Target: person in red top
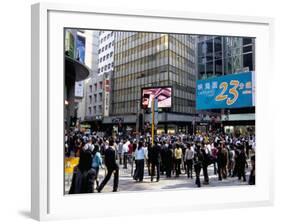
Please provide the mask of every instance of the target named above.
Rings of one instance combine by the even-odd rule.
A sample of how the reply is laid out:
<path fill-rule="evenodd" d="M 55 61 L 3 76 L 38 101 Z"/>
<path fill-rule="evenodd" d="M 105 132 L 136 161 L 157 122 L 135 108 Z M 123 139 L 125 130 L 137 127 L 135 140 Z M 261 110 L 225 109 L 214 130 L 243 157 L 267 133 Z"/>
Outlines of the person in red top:
<path fill-rule="evenodd" d="M 133 141 L 131 140 L 129 145 L 128 146 L 128 155 L 131 156 L 133 152 Z"/>
<path fill-rule="evenodd" d="M 215 142 L 214 142 L 211 149 L 211 154 L 214 167 L 214 175 L 218 174 L 217 173 L 217 160 L 218 148 L 217 150 L 218 144 Z"/>

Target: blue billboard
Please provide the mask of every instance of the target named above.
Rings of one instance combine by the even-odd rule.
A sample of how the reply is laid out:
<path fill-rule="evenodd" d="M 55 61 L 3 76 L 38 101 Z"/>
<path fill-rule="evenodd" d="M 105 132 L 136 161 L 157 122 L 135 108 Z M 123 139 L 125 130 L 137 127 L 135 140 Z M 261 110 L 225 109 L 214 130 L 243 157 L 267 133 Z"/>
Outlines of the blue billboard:
<path fill-rule="evenodd" d="M 199 110 L 215 109 L 230 108 L 235 108 L 250 107 L 255 105 L 255 81 L 254 72 L 245 72 L 243 73 L 233 74 L 202 80 L 197 80 L 196 85 L 196 109 Z"/>
<path fill-rule="evenodd" d="M 76 46 L 76 59 L 82 63 L 85 63 L 85 38 L 81 36 L 77 35 Z"/>

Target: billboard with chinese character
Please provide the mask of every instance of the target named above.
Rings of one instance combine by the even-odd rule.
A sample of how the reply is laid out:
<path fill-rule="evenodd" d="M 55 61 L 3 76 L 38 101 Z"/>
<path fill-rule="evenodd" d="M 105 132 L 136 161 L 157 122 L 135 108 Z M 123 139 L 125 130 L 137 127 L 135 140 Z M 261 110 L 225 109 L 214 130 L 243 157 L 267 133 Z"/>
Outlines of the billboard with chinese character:
<path fill-rule="evenodd" d="M 255 105 L 255 81 L 254 72 L 246 72 L 244 73 L 232 74 L 213 78 L 202 80 L 198 80 L 196 84 L 196 109 L 199 110 L 213 109 L 228 108 L 234 108 L 251 107 Z"/>
<path fill-rule="evenodd" d="M 104 105 L 103 116 L 105 117 L 109 116 L 110 99 L 110 80 L 108 76 L 105 80 L 104 78 L 103 84 L 104 82 Z"/>
<path fill-rule="evenodd" d="M 168 108 L 172 106 L 172 88 L 170 87 L 155 87 L 153 88 L 143 88 L 142 91 L 142 108 L 151 108 L 151 105 L 153 98 L 158 100 L 158 105 L 157 103 L 158 108 Z"/>

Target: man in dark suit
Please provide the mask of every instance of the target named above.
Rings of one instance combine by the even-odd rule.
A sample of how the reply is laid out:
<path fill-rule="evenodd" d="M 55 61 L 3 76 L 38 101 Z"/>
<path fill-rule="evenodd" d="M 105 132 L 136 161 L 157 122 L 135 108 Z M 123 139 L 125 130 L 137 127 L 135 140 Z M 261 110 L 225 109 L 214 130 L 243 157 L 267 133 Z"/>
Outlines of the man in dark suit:
<path fill-rule="evenodd" d="M 109 146 L 104 152 L 104 157 L 105 165 L 107 168 L 107 174 L 104 179 L 100 185 L 97 189 L 98 192 L 101 192 L 103 188 L 109 180 L 110 179 L 113 172 L 114 172 L 114 177 L 113 192 L 116 192 L 118 188 L 119 174 L 119 167 L 115 159 L 115 151 L 113 148 L 114 143 L 113 139 L 110 139 L 109 142 Z"/>
<path fill-rule="evenodd" d="M 151 151 L 150 155 L 151 167 L 151 182 L 152 182 L 155 175 L 155 169 L 156 167 L 157 177 L 156 181 L 158 182 L 160 178 L 160 170 L 161 154 L 161 147 L 158 142 L 159 141 L 155 141 L 155 143 L 152 148 Z"/>

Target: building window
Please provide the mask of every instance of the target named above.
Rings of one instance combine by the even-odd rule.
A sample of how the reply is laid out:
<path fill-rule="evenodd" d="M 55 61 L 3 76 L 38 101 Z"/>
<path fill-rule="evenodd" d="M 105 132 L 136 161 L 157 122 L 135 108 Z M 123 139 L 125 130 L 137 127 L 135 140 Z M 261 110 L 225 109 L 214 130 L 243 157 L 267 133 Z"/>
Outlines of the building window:
<path fill-rule="evenodd" d="M 105 60 L 106 56 L 103 56 L 103 62 Z"/>
<path fill-rule="evenodd" d="M 101 72 L 105 71 L 104 70 L 103 66 L 101 69 Z"/>
<path fill-rule="evenodd" d="M 99 93 L 99 100 L 101 103 L 102 99 L 102 93 Z"/>
<path fill-rule="evenodd" d="M 99 113 L 102 113 L 102 107 L 103 106 L 99 105 Z"/>
<path fill-rule="evenodd" d="M 111 43 L 109 43 L 108 47 L 110 48 L 111 47 Z"/>
<path fill-rule="evenodd" d="M 97 111 L 96 110 L 96 106 L 94 106 L 94 113 L 95 115 Z"/>
<path fill-rule="evenodd" d="M 105 65 L 105 72 L 107 69 L 107 65 Z"/>
<path fill-rule="evenodd" d="M 102 52 L 104 52 L 104 47 L 102 47 Z"/>
<path fill-rule="evenodd" d="M 100 58 L 100 62 L 102 62 L 102 58 Z"/>
<path fill-rule="evenodd" d="M 92 96 L 90 94 L 89 99 L 89 104 L 92 104 Z"/>
<path fill-rule="evenodd" d="M 92 85 L 89 86 L 90 93 L 92 93 L 92 92 L 93 88 L 92 90 Z"/>
<path fill-rule="evenodd" d="M 100 67 L 98 70 L 98 73 L 100 73 Z"/>
<path fill-rule="evenodd" d="M 97 101 L 97 94 L 94 94 L 94 103 L 98 102 Z"/>
<path fill-rule="evenodd" d="M 109 39 L 110 35 L 109 33 L 107 36 L 107 39 Z"/>
<path fill-rule="evenodd" d="M 89 116 L 93 115 L 92 114 L 92 111 L 90 106 L 88 109 Z"/>
<path fill-rule="evenodd" d="M 93 91 L 97 91 L 97 83 L 95 83 L 94 86 L 95 86 L 95 90 Z"/>
<path fill-rule="evenodd" d="M 98 52 L 99 55 L 101 53 L 101 49 L 99 49 Z"/>
<path fill-rule="evenodd" d="M 113 56 L 113 52 L 111 52 L 110 55 L 111 58 Z"/>
<path fill-rule="evenodd" d="M 110 65 L 112 64 L 108 64 L 108 69 L 110 69 Z"/>
<path fill-rule="evenodd" d="M 99 83 L 99 89 L 102 89 L 103 85 L 103 82 L 101 80 Z"/>
<path fill-rule="evenodd" d="M 107 60 L 109 58 L 109 54 L 107 54 L 106 56 Z"/>

